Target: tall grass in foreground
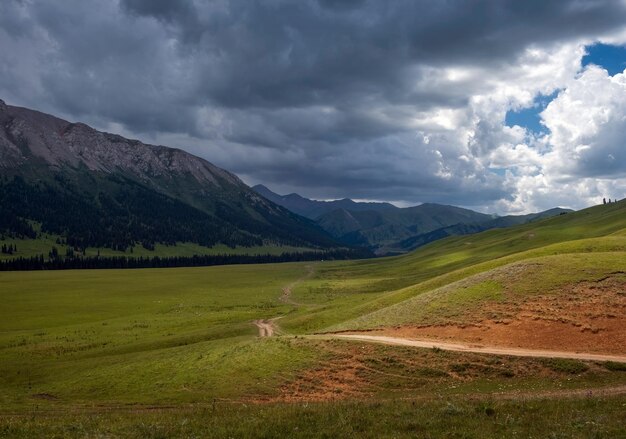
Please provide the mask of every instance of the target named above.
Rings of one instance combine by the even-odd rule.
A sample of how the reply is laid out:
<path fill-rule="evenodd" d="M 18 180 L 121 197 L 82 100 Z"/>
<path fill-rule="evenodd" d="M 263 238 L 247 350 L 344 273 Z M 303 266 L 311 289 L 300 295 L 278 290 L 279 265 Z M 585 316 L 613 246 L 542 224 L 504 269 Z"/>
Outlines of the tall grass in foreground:
<path fill-rule="evenodd" d="M 587 398 L 582 399 L 510 401 L 477 400 L 471 401 L 444 400 L 435 402 L 397 401 L 378 402 L 275 405 L 221 405 L 169 410 L 134 410 L 110 412 L 48 414 L 34 411 L 17 416 L 0 417 L 0 436 L 16 438 L 48 437 L 53 438 L 98 437 L 163 438 L 181 437 L 242 438 L 312 437 L 329 438 L 403 438 L 407 437 L 434 438 L 622 438 L 626 437 L 626 396 L 605 399 Z"/>

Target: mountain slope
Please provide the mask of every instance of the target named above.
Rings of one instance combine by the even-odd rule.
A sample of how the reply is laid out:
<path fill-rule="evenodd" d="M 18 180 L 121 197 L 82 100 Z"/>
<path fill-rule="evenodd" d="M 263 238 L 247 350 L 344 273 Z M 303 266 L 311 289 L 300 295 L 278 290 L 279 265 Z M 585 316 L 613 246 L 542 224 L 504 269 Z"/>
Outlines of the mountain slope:
<path fill-rule="evenodd" d="M 462 208 L 427 203 L 414 207 L 384 211 L 350 211 L 342 209 L 321 216 L 317 221 L 325 230 L 342 242 L 369 246 L 383 249 L 382 253 L 386 253 L 385 248 L 389 245 L 401 240 L 445 227 L 458 224 L 476 224 L 493 219 L 490 215 L 483 214 Z"/>
<path fill-rule="evenodd" d="M 367 246 L 376 249 L 378 254 L 404 253 L 427 243 L 450 236 L 470 234 L 496 228 L 508 227 L 558 215 L 572 211 L 567 209 L 556 208 L 543 212 L 525 215 L 496 217 L 457 207 L 428 203 L 418 206 L 378 212 L 370 211 L 357 212 L 341 209 L 323 215 L 317 219 L 318 223 L 335 238 L 347 244 Z"/>
<path fill-rule="evenodd" d="M 73 123 L 36 111 L 7 105 L 0 100 L 0 233 L 29 236 L 35 233 L 31 222 L 41 223 L 41 231 L 65 236 L 69 244 L 79 247 L 98 246 L 125 248 L 140 243 L 150 247 L 156 242 L 171 244 L 180 241 L 194 242 L 207 246 L 222 243 L 230 246 L 243 245 L 285 244 L 318 248 L 327 248 L 337 245 L 328 235 L 311 221 L 301 217 L 259 196 L 234 175 L 204 160 L 177 149 L 151 145 L 96 130 L 80 123 Z"/>

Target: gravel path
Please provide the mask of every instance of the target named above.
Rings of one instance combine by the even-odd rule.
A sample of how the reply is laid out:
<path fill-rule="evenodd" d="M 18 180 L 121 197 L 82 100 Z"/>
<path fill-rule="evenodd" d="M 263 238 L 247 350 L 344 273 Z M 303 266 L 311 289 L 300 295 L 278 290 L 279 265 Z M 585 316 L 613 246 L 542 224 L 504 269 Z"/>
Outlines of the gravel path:
<path fill-rule="evenodd" d="M 539 350 L 515 348 L 510 348 L 469 344 L 441 342 L 436 340 L 423 340 L 402 338 L 383 336 L 377 336 L 362 334 L 332 334 L 321 336 L 324 338 L 337 338 L 348 339 L 357 341 L 372 342 L 385 344 L 429 348 L 434 348 L 451 351 L 480 353 L 527 357 L 552 358 L 563 358 L 596 361 L 612 361 L 626 363 L 626 356 L 618 355 L 609 355 L 578 352 L 571 352 L 551 350 Z"/>

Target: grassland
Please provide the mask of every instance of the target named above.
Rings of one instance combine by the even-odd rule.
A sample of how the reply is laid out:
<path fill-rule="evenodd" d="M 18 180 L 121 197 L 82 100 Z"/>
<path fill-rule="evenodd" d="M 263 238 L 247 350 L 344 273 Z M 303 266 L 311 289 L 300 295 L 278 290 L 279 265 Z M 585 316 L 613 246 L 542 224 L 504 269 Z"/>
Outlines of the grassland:
<path fill-rule="evenodd" d="M 54 272 L 5 272 L 0 277 L 3 305 L 0 317 L 0 343 L 2 347 L 3 407 L 29 400 L 31 394 L 50 393 L 70 401 L 90 401 L 97 394 L 107 401 L 130 400 L 136 402 L 164 401 L 179 393 L 181 388 L 192 384 L 185 380 L 202 378 L 202 384 L 194 390 L 205 398 L 233 396 L 237 387 L 240 391 L 253 387 L 273 386 L 271 382 L 262 383 L 276 373 L 274 365 L 289 370 L 309 357 L 305 348 L 293 352 L 282 340 L 255 341 L 255 330 L 250 322 L 257 317 L 270 317 L 285 311 L 286 306 L 276 299 L 280 287 L 299 275 L 302 267 L 295 264 L 213 267 L 203 269 L 184 269 Z M 249 362 L 250 357 L 257 357 L 264 367 Z M 239 367 L 246 369 L 250 373 L 232 374 Z"/>
<path fill-rule="evenodd" d="M 623 408 L 624 398 L 589 398 L 584 400 L 482 401 L 475 400 L 424 402 L 415 401 L 371 402 L 347 402 L 327 404 L 284 404 L 263 406 L 229 405 L 212 407 L 151 410 L 143 412 L 124 410 L 114 412 L 68 413 L 60 423 L 58 417 L 44 414 L 30 414 L 24 418 L 8 417 L 0 420 L 0 436 L 16 438 L 49 437 L 119 437 L 142 438 L 200 437 L 223 438 L 277 438 L 281 437 L 298 438 L 320 437 L 325 438 L 416 438 L 529 438 L 534 437 L 567 438 L 620 438 L 626 435 Z"/>
<path fill-rule="evenodd" d="M 574 286 L 609 278 L 619 286 L 626 267 L 626 202 L 593 208 L 527 225 L 435 242 L 409 255 L 375 260 L 164 269 L 0 273 L 0 436 L 32 437 L 33 432 L 43 432 L 43 436 L 76 437 L 103 435 L 145 437 L 197 436 L 232 437 L 320 436 L 373 437 L 510 437 L 514 436 L 593 437 L 625 437 L 624 393 L 606 390 L 626 388 L 626 372 L 621 364 L 567 360 L 545 360 L 384 346 L 307 337 L 310 333 L 446 323 L 467 323 L 468 318 L 484 318 L 487 305 L 524 302 L 545 296 L 560 299 Z M 277 319 L 283 336 L 258 339 L 253 319 Z M 297 281 L 287 302 L 280 290 Z"/>

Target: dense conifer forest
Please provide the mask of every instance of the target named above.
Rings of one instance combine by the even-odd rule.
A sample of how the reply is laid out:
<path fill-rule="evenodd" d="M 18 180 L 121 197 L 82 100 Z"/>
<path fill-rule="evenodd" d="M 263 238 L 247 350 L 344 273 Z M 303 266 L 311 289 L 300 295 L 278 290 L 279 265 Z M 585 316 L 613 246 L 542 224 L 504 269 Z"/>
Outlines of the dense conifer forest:
<path fill-rule="evenodd" d="M 0 271 L 51 270 L 84 269 L 111 269 L 156 268 L 189 267 L 240 264 L 250 264 L 323 260 L 342 260 L 366 258 L 372 255 L 365 249 L 340 249 L 330 251 L 318 252 L 284 253 L 280 255 L 272 255 L 268 254 L 262 255 L 199 255 L 188 257 L 183 256 L 175 257 L 101 257 L 85 257 L 73 255 L 62 257 L 56 252 L 46 259 L 43 255 L 28 258 L 22 257 L 0 261 Z"/>
<path fill-rule="evenodd" d="M 244 215 L 226 202 L 216 201 L 214 205 L 214 215 L 179 200 L 150 189 L 134 181 L 117 176 L 107 176 L 100 185 L 107 186 L 107 190 L 82 189 L 75 183 L 58 176 L 53 182 L 30 183 L 19 177 L 0 179 L 0 235 L 21 238 L 35 238 L 37 234 L 32 222 L 41 224 L 41 232 L 63 236 L 66 244 L 79 250 L 89 247 L 104 247 L 123 251 L 137 244 L 153 250 L 156 243 L 173 245 L 177 242 L 191 242 L 208 247 L 221 243 L 230 247 L 241 246 L 246 247 L 261 246 L 269 242 L 278 242 L 286 245 L 316 247 L 322 244 L 325 248 L 336 246 L 335 242 L 322 231 L 310 224 L 302 225 L 297 222 L 281 221 L 281 217 L 264 211 L 255 212 L 254 216 Z"/>

